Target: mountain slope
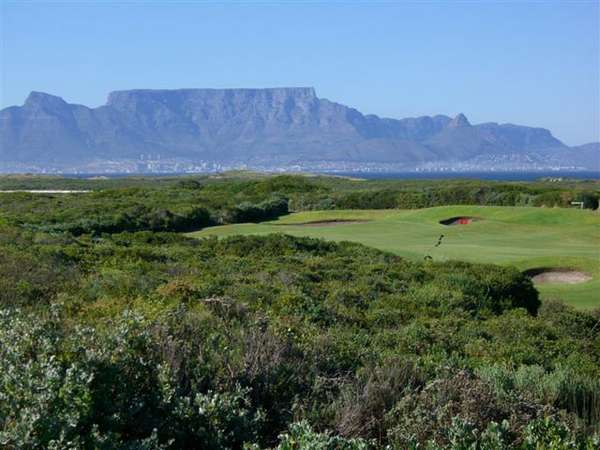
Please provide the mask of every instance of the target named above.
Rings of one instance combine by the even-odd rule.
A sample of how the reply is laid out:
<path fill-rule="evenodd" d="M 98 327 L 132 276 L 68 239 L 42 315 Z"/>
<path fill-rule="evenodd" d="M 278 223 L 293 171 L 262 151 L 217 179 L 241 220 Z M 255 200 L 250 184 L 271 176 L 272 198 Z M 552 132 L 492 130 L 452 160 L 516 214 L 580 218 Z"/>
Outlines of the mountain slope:
<path fill-rule="evenodd" d="M 287 166 L 314 162 L 388 164 L 409 168 L 427 164 L 454 163 L 481 160 L 492 160 L 500 155 L 518 155 L 526 160 L 529 154 L 552 156 L 554 165 L 569 160 L 570 149 L 544 129 L 493 123 L 472 125 L 462 113 L 454 118 L 441 115 L 397 120 L 362 114 L 355 109 L 317 97 L 313 88 L 272 88 L 268 89 L 201 89 L 116 91 L 109 94 L 107 104 L 97 108 L 65 103 L 60 97 L 33 91 L 22 106 L 0 110 L 0 163 L 70 166 L 105 160 L 138 160 L 146 155 L 160 155 L 161 160 L 177 158 L 189 161 L 213 161 L 228 164 Z M 586 167 L 596 159 L 597 149 L 587 147 L 578 151 L 577 163 Z"/>

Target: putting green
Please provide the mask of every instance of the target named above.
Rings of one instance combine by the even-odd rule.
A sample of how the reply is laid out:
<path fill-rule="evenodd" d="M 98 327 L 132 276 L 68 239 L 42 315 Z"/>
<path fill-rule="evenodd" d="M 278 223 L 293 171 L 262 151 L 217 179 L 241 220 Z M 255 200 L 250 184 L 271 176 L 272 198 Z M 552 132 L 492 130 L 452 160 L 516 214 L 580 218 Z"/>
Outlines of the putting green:
<path fill-rule="evenodd" d="M 315 211 L 290 214 L 275 221 L 256 224 L 240 224 L 212 227 L 188 235 L 196 237 L 281 233 L 297 236 L 306 236 L 339 241 L 353 241 L 414 259 L 422 259 L 427 255 L 438 261 L 453 259 L 515 266 L 522 270 L 541 267 L 573 268 L 592 274 L 592 280 L 577 284 L 554 283 L 538 285 L 542 298 L 558 298 L 580 308 L 600 307 L 600 213 L 587 210 L 549 208 L 450 206 L 415 210 L 367 210 Z M 439 224 L 440 220 L 462 216 L 479 218 L 470 224 L 446 226 Z M 339 224 L 325 222 L 340 220 Z M 442 234 L 441 243 L 436 246 Z"/>

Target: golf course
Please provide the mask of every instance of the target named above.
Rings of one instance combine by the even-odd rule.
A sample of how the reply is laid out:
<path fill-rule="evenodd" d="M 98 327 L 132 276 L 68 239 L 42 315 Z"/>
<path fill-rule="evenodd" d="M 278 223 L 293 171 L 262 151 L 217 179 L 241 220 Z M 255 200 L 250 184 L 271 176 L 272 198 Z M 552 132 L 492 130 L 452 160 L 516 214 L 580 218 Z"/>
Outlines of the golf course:
<path fill-rule="evenodd" d="M 222 237 L 234 235 L 260 235 L 279 233 L 338 241 L 353 241 L 416 260 L 431 259 L 437 261 L 456 260 L 514 266 L 531 274 L 543 299 L 559 299 L 578 308 L 592 308 L 600 306 L 600 215 L 595 211 L 561 208 L 471 206 L 445 206 L 411 210 L 339 210 L 313 211 L 293 213 L 268 222 L 233 224 L 206 228 L 188 235 L 198 238 L 213 236 Z M 533 276 L 547 272 L 549 277 Z M 450 226 L 439 223 L 450 220 Z"/>

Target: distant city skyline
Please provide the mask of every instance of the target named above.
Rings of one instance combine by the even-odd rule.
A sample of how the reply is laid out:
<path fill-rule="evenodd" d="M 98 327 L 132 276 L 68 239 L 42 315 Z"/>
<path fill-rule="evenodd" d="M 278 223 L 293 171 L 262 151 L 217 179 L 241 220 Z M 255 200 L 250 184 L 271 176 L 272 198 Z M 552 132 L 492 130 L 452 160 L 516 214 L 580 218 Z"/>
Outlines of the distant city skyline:
<path fill-rule="evenodd" d="M 598 1 L 513 3 L 431 2 L 245 2 L 25 2 L 3 1 L 0 7 L 1 48 L 0 55 L 0 108 L 22 104 L 31 90 L 62 96 L 67 102 L 95 106 L 104 104 L 109 91 L 138 88 L 154 89 L 304 86 L 314 87 L 319 96 L 383 117 L 400 118 L 427 115 L 464 113 L 472 123 L 508 122 L 550 129 L 556 137 L 571 146 L 600 140 L 600 56 L 599 5 Z"/>

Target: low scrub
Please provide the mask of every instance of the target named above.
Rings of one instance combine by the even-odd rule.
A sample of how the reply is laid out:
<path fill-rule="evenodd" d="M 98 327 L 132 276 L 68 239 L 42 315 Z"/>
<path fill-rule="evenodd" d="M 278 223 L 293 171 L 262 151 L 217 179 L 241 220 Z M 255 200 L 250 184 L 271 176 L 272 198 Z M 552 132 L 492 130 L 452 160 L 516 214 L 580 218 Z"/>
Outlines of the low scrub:
<path fill-rule="evenodd" d="M 600 377 L 600 331 L 595 313 L 579 312 L 559 304 L 540 304 L 530 279 L 514 269 L 462 263 L 413 262 L 360 245 L 278 235 L 195 240 L 175 234 L 149 231 L 78 236 L 54 235 L 5 226 L 0 234 L 0 283 L 7 295 L 0 295 L 0 446 L 7 448 L 128 448 L 279 449 L 456 448 L 548 448 L 593 448 L 599 413 L 597 381 Z"/>

